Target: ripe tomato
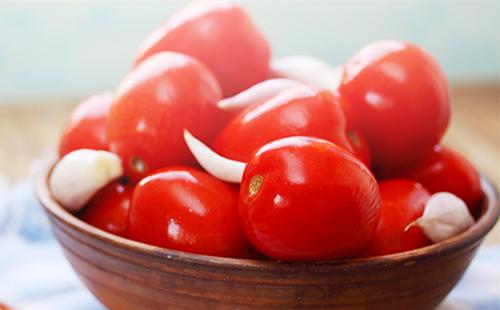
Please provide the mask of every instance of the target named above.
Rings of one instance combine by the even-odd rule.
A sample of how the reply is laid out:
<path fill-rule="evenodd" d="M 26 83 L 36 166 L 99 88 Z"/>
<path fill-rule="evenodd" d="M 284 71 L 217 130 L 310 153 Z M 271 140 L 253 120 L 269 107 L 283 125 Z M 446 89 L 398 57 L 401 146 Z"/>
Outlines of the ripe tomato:
<path fill-rule="evenodd" d="M 352 256 L 360 250 L 370 238 L 378 222 L 380 199 L 376 180 L 367 168 L 349 152 L 326 140 L 308 137 L 288 137 L 268 144 L 259 149 L 249 161 L 245 170 L 240 188 L 239 203 L 240 216 L 244 231 L 254 246 L 264 254 L 276 259 L 297 261 L 334 259 Z"/>
<path fill-rule="evenodd" d="M 355 156 L 369 168 L 371 164 L 371 156 L 369 146 L 367 141 L 365 137 L 359 130 L 353 129 L 347 129 L 347 137 L 352 147 Z"/>
<path fill-rule="evenodd" d="M 384 255 L 406 251 L 422 247 L 431 243 L 418 226 L 410 226 L 415 220 L 422 216 L 426 203 L 431 194 L 420 184 L 412 180 L 406 179 L 391 179 L 380 183 L 379 188 L 382 201 L 380 209 L 380 219 L 376 230 L 362 255 L 366 257 Z"/>
<path fill-rule="evenodd" d="M 351 58 L 346 65 L 342 81 L 339 90 L 351 103 L 361 130 L 367 138 L 371 150 L 373 163 L 378 167 L 396 166 L 420 160 L 432 152 L 433 146 L 438 143 L 448 125 L 450 114 L 449 94 L 447 80 L 439 66 L 431 56 L 418 47 L 408 43 L 396 41 L 383 41 L 368 45 Z"/>
<path fill-rule="evenodd" d="M 106 121 L 112 101 L 112 95 L 109 91 L 91 96 L 80 104 L 72 113 L 67 123 L 60 141 L 59 148 L 59 156 L 61 157 L 75 150 L 84 148 L 98 150 L 108 150 L 108 143 L 106 137 Z"/>
<path fill-rule="evenodd" d="M 97 193 L 91 200 L 79 216 L 84 221 L 96 227 L 119 236 L 127 236 L 127 221 L 131 198 L 132 190 L 131 186 L 122 184 L 120 181 L 113 181 Z"/>
<path fill-rule="evenodd" d="M 225 157 L 246 162 L 251 156 L 254 151 L 265 144 L 280 138 L 297 135 L 312 136 L 327 139 L 349 150 L 353 150 L 345 134 L 345 120 L 340 106 L 335 97 L 328 91 L 321 91 L 306 87 L 298 87 L 285 90 L 267 101 L 253 105 L 243 111 L 227 125 L 222 130 L 215 139 L 212 147 L 216 152 Z"/>
<path fill-rule="evenodd" d="M 122 158 L 127 175 L 131 176 L 134 180 L 138 180 L 149 171 L 170 165 L 185 164 L 189 165 L 195 162 L 182 137 L 183 128 L 187 128 L 203 141 L 210 141 L 217 130 L 217 123 L 222 118 L 221 113 L 216 106 L 217 101 L 221 99 L 221 92 L 215 78 L 207 68 L 193 58 L 180 54 L 168 52 L 162 52 L 149 58 L 127 75 L 118 88 L 108 117 L 107 132 L 111 151 L 117 153 Z"/>
<path fill-rule="evenodd" d="M 132 239 L 158 246 L 201 254 L 232 257 L 248 257 L 249 244 L 243 234 L 239 220 L 237 205 L 237 189 L 197 169 L 185 167 L 170 167 L 155 172 L 141 181 L 134 190 L 129 219 L 129 234 Z"/>
<path fill-rule="evenodd" d="M 402 177 L 414 179 L 426 187 L 431 193 L 442 192 L 449 192 L 454 194 L 461 198 L 468 205 L 469 209 L 473 214 L 481 202 L 482 192 L 480 178 L 477 172 L 470 162 L 464 157 L 458 153 L 446 147 L 438 145 L 435 146 L 431 155 L 421 162 L 417 164 L 397 170 L 381 171 L 381 177 Z"/>
<path fill-rule="evenodd" d="M 201 61 L 214 73 L 222 87 L 225 96 L 231 96 L 269 77 L 270 48 L 266 40 L 253 23 L 244 10 L 231 1 L 204 1 L 193 4 L 170 18 L 166 22 L 147 37 L 140 47 L 135 63 L 139 63 L 153 54 L 163 51 L 173 51 L 189 55 Z"/>

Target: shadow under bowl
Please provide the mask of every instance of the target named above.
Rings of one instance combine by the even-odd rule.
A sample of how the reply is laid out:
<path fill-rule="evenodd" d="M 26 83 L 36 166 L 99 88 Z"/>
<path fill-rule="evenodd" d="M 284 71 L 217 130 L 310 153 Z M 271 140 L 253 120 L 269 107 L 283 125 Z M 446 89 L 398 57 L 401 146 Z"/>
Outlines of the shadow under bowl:
<path fill-rule="evenodd" d="M 51 195 L 47 182 L 50 166 L 37 179 L 37 195 L 45 209 L 56 237 L 62 247 L 67 258 L 83 282 L 102 303 L 111 309 L 175 309 L 236 308 L 240 309 L 271 308 L 416 309 L 428 309 L 437 306 L 461 278 L 486 234 L 491 230 L 499 216 L 499 194 L 486 179 L 482 179 L 484 198 L 478 219 L 474 226 L 460 235 L 436 244 L 407 252 L 371 258 L 303 263 L 290 263 L 226 258 L 201 255 L 161 248 L 137 242 L 113 235 L 87 224 L 65 210 Z"/>

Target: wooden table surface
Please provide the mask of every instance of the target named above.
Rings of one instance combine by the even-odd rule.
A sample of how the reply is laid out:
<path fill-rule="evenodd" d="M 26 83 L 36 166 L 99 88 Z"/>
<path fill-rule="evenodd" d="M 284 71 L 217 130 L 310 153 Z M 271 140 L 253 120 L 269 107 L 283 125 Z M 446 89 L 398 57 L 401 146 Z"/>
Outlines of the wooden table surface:
<path fill-rule="evenodd" d="M 0 103 L 0 175 L 6 175 L 13 182 L 20 180 L 28 174 L 31 160 L 44 152 L 50 152 L 55 150 L 60 133 L 67 116 L 77 103 L 79 99 L 69 99 L 31 103 L 21 102 L 17 104 Z M 496 187 L 500 189 L 500 85 L 495 84 L 487 85 L 465 86 L 454 88 L 452 92 L 453 100 L 453 111 L 450 127 L 445 137 L 445 143 L 461 152 L 484 174 L 492 180 Z M 489 236 L 486 243 L 500 243 L 500 223 Z"/>

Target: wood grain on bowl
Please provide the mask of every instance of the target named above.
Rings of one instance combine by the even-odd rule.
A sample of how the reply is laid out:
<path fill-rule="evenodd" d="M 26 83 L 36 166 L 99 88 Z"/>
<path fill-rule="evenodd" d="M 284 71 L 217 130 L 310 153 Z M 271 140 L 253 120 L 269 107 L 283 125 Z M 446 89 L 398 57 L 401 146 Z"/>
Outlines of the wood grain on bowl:
<path fill-rule="evenodd" d="M 305 263 L 287 263 L 214 257 L 187 253 L 151 246 L 115 236 L 88 225 L 63 209 L 52 197 L 47 185 L 48 170 L 37 179 L 37 193 L 48 215 L 55 234 L 72 266 L 85 284 L 109 309 L 227 309 L 283 308 L 404 309 L 430 309 L 439 304 L 458 281 L 468 266 L 485 235 L 491 230 L 499 215 L 498 194 L 487 180 L 482 180 L 485 197 L 480 217 L 472 228 L 458 236 L 437 244 L 408 252 L 366 259 Z"/>

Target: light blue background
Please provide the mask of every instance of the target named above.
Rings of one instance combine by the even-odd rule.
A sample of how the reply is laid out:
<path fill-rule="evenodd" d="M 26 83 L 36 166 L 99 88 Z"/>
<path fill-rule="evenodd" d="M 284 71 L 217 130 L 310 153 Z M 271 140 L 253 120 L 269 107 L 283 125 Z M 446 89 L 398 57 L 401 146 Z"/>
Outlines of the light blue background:
<path fill-rule="evenodd" d="M 246 0 L 241 2 L 249 11 L 272 44 L 274 57 L 307 53 L 321 57 L 333 64 L 342 63 L 362 46 L 371 41 L 388 38 L 409 40 L 421 45 L 437 58 L 453 82 L 476 82 L 500 80 L 500 1 L 384 2 L 308 1 Z M 0 103 L 51 98 L 84 96 L 92 92 L 114 88 L 129 68 L 137 47 L 143 37 L 158 25 L 173 11 L 187 1 L 156 2 L 152 1 L 94 1 L 20 2 L 11 0 L 0 2 Z"/>

